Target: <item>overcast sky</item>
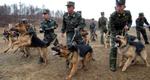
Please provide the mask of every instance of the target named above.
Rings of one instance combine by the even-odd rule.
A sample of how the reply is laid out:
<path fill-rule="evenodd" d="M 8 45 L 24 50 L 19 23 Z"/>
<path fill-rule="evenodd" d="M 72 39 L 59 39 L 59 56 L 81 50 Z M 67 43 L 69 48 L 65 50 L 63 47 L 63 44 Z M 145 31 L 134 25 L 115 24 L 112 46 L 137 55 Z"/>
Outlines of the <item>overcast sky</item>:
<path fill-rule="evenodd" d="M 75 9 L 76 11 L 81 10 L 82 12 L 82 16 L 85 18 L 92 19 L 90 18 L 95 18 L 97 21 L 100 16 L 100 12 L 103 11 L 105 12 L 106 16 L 107 17 L 111 16 L 110 15 L 114 10 L 115 4 L 115 0 L 70 0 L 75 2 Z M 30 5 L 28 4 L 40 7 L 42 7 L 43 4 L 45 7 L 50 9 L 51 10 L 61 10 L 65 11 L 67 10 L 66 6 L 65 6 L 68 0 L 0 0 L 0 5 L 6 4 L 10 5 L 16 3 L 18 4 L 20 2 L 25 3 L 23 4 Z M 131 13 L 133 17 L 133 25 L 135 24 L 135 20 L 138 16 L 139 11 L 140 12 L 144 12 L 144 13 L 150 23 L 150 8 L 149 3 L 150 5 L 150 0 L 126 0 L 126 9 L 131 11 Z"/>

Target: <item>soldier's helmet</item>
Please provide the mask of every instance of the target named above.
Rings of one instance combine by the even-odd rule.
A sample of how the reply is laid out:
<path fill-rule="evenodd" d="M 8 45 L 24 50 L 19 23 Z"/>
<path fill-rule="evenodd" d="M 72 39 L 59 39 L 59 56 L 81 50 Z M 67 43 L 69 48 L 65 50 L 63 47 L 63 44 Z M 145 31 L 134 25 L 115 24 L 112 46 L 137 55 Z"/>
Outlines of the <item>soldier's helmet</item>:
<path fill-rule="evenodd" d="M 116 0 L 116 5 L 125 5 L 126 0 Z"/>
<path fill-rule="evenodd" d="M 28 23 L 28 19 L 24 18 L 23 19 L 22 18 L 20 22 L 24 24 L 27 24 Z"/>
<path fill-rule="evenodd" d="M 49 10 L 48 9 L 44 9 L 43 12 L 43 14 L 49 14 Z"/>
<path fill-rule="evenodd" d="M 104 15 L 104 12 L 101 12 L 101 15 Z"/>
<path fill-rule="evenodd" d="M 140 12 L 142 13 L 139 13 L 139 16 L 144 16 L 144 13 Z"/>
<path fill-rule="evenodd" d="M 71 1 L 68 1 L 66 6 L 75 6 L 75 3 Z"/>

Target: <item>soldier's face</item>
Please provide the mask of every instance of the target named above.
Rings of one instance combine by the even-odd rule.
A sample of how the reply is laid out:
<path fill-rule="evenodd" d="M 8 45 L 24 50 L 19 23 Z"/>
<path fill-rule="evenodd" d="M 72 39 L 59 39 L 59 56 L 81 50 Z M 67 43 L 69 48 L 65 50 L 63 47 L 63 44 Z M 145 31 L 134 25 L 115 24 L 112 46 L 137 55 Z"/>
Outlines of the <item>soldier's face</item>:
<path fill-rule="evenodd" d="M 43 14 L 44 19 L 49 19 L 49 15 L 47 14 Z"/>
<path fill-rule="evenodd" d="M 125 5 L 117 5 L 115 9 L 116 9 L 117 12 L 121 12 L 125 9 Z"/>
<path fill-rule="evenodd" d="M 68 13 L 70 13 L 74 12 L 74 7 L 72 6 L 67 6 Z"/>

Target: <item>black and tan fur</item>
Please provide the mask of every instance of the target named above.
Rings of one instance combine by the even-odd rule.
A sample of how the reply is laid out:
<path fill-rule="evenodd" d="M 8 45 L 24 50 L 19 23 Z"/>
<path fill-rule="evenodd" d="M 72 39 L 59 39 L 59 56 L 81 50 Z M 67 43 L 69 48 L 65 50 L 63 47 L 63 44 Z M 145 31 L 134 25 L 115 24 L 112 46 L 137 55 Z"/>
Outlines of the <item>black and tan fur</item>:
<path fill-rule="evenodd" d="M 117 36 L 117 38 L 119 41 L 118 53 L 122 54 L 121 55 L 121 60 L 119 64 L 119 67 L 122 67 L 123 65 L 122 71 L 126 71 L 126 70 L 132 63 L 136 62 L 136 59 L 138 56 L 140 56 L 142 60 L 143 60 L 147 67 L 149 67 L 150 66 L 147 60 L 147 53 L 145 48 L 141 51 L 140 55 L 139 55 L 135 52 L 135 48 L 136 50 L 135 46 L 133 46 L 127 43 L 127 38 L 123 36 Z"/>

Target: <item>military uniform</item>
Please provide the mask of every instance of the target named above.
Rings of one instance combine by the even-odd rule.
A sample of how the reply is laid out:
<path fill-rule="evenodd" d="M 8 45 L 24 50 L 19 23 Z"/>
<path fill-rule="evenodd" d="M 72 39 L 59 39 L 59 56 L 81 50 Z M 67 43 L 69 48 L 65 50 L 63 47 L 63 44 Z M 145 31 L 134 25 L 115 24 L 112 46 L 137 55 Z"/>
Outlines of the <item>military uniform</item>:
<path fill-rule="evenodd" d="M 80 29 L 84 29 L 86 26 L 85 19 L 83 17 L 81 21 L 80 24 L 81 22 Z M 77 11 L 77 13 L 79 13 L 82 17 L 82 12 L 81 11 Z"/>
<path fill-rule="evenodd" d="M 79 31 L 79 28 L 80 30 L 83 26 L 81 14 L 77 12 L 73 12 L 73 14 L 69 14 L 67 11 L 63 16 L 63 23 L 61 31 L 62 33 L 66 33 L 67 40 L 67 44 L 69 48 L 72 46 L 72 40 L 74 36 L 75 32 L 76 33 L 75 42 L 79 44 L 82 43 L 83 40 L 81 35 Z M 67 6 L 74 6 L 74 2 L 69 1 L 67 4 Z"/>
<path fill-rule="evenodd" d="M 55 20 L 51 19 L 47 19 L 49 20 L 44 20 L 41 22 L 41 26 L 40 27 L 44 33 L 44 41 L 47 45 L 48 47 L 52 41 L 53 43 L 53 39 L 54 41 L 56 39 L 56 41 L 54 43 L 55 47 L 58 43 L 58 42 L 57 38 L 56 38 L 57 36 L 54 32 L 54 31 L 58 26 Z M 42 12 L 44 13 L 42 14 L 47 13 L 48 15 L 48 11 L 44 11 L 46 12 Z"/>
<path fill-rule="evenodd" d="M 149 44 L 147 36 L 146 31 L 144 27 L 144 23 L 148 25 L 149 25 L 149 24 L 146 18 L 145 18 L 143 13 L 139 13 L 139 18 L 136 19 L 136 27 L 137 37 L 140 41 L 141 40 L 140 36 L 140 32 L 141 33 L 144 39 L 145 43 L 145 44 Z M 140 18 L 140 15 L 142 17 L 143 15 L 143 18 Z"/>
<path fill-rule="evenodd" d="M 109 28 L 111 39 L 111 43 L 110 54 L 110 58 L 109 56 L 110 60 L 110 68 L 112 71 L 116 71 L 116 67 L 117 55 L 117 47 L 115 47 L 115 39 L 116 35 L 122 35 L 123 33 L 123 31 L 126 25 L 127 26 L 130 28 L 132 23 L 132 17 L 130 11 L 124 10 L 124 12 L 123 13 L 119 13 L 116 11 L 112 13 L 110 17 Z M 121 1 L 116 0 L 116 5 L 125 5 L 125 1 L 123 0 L 119 0 Z"/>
<path fill-rule="evenodd" d="M 96 25 L 93 18 L 92 21 L 90 24 L 90 33 L 92 41 L 95 41 L 96 27 Z"/>
<path fill-rule="evenodd" d="M 107 33 L 107 26 L 106 28 L 107 22 L 107 18 L 103 16 L 99 18 L 98 22 L 98 26 L 100 30 L 101 36 L 101 44 L 104 44 L 104 38 L 103 40 L 104 34 L 105 33 Z M 104 15 L 104 12 L 101 12 L 101 15 Z"/>

